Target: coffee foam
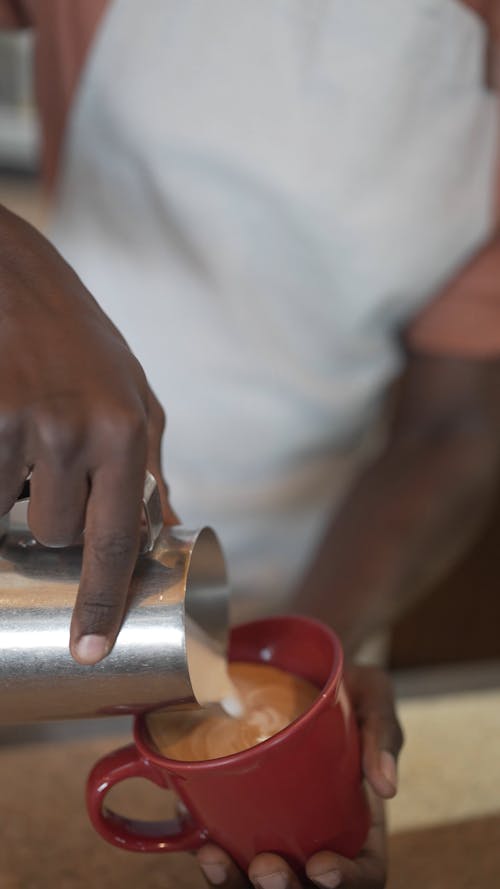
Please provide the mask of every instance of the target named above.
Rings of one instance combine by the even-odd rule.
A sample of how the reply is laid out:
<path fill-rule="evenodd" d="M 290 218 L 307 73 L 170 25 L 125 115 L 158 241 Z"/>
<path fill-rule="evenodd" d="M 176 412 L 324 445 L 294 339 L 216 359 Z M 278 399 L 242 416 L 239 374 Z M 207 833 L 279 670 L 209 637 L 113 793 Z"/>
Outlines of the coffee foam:
<path fill-rule="evenodd" d="M 320 694 L 315 686 L 303 679 L 268 665 L 236 662 L 229 665 L 229 675 L 237 690 L 243 710 L 237 717 L 230 716 L 216 705 L 197 712 L 189 711 L 157 711 L 149 715 L 147 721 L 150 737 L 161 754 L 170 758 L 185 761 L 200 761 L 219 758 L 250 748 L 268 739 L 286 727 L 308 709 Z"/>
<path fill-rule="evenodd" d="M 226 659 L 218 643 L 209 636 L 196 622 L 186 615 L 185 622 L 185 627 L 188 664 L 191 682 L 196 699 L 202 705 L 220 703 L 225 712 L 232 716 L 237 716 L 241 714 L 242 709 L 237 690 L 230 678 Z"/>

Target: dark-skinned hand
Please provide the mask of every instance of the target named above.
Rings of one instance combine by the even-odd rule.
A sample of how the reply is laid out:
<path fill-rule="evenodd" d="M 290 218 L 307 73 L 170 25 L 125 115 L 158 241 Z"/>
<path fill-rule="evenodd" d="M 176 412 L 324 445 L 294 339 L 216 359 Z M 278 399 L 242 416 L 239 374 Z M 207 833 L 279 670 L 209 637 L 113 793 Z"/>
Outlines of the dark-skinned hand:
<path fill-rule="evenodd" d="M 306 877 L 297 876 L 285 861 L 271 852 L 261 853 L 251 863 L 247 874 L 242 873 L 224 851 L 208 843 L 196 855 L 209 885 L 230 889 L 247 889 L 252 886 L 261 889 L 310 889 L 315 886 L 324 889 L 383 889 L 386 883 L 386 833 L 383 800 L 393 797 L 397 790 L 397 761 L 403 742 L 402 733 L 394 709 L 394 700 L 390 680 L 384 672 L 375 668 L 351 666 L 345 670 L 346 687 L 354 707 L 361 736 L 363 769 L 372 813 L 372 824 L 364 847 L 355 860 L 346 859 L 328 850 L 321 851 L 313 855 L 306 864 Z"/>
<path fill-rule="evenodd" d="M 122 619 L 130 580 L 139 549 L 142 499 L 146 468 L 154 475 L 159 486 L 165 522 L 175 524 L 160 466 L 160 447 L 164 424 L 164 413 L 151 390 L 140 365 L 122 337 L 70 267 L 40 233 L 10 212 L 0 207 L 0 515 L 6 514 L 16 501 L 28 473 L 32 473 L 28 522 L 37 541 L 50 547 L 62 547 L 79 541 L 85 529 L 82 574 L 71 626 L 70 648 L 74 658 L 85 664 L 100 661 L 112 647 Z"/>

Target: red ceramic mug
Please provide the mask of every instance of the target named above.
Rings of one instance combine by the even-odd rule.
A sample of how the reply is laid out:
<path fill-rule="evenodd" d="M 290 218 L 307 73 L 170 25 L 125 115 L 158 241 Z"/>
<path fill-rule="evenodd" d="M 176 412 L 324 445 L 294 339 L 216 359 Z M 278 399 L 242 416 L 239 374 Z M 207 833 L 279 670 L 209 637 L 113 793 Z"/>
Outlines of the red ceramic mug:
<path fill-rule="evenodd" d="M 335 634 L 321 623 L 301 617 L 287 616 L 257 621 L 236 627 L 231 634 L 229 658 L 234 661 L 259 662 L 280 668 L 317 684 L 320 694 L 309 710 L 276 735 L 254 747 L 226 757 L 199 762 L 185 762 L 165 758 L 157 752 L 149 738 L 145 716 L 136 717 L 133 744 L 109 754 L 95 765 L 87 782 L 87 808 L 94 827 L 107 841 L 128 851 L 159 852 L 194 850 L 209 841 L 222 847 L 245 870 L 256 854 L 265 851 L 275 852 L 300 869 L 312 854 L 326 848 L 353 858 L 363 846 L 371 820 L 362 783 L 358 730 L 342 680 L 342 648 Z M 114 785 L 130 777 L 142 777 L 178 795 L 190 814 L 183 820 L 153 824 L 124 818 L 105 808 L 105 796 Z"/>

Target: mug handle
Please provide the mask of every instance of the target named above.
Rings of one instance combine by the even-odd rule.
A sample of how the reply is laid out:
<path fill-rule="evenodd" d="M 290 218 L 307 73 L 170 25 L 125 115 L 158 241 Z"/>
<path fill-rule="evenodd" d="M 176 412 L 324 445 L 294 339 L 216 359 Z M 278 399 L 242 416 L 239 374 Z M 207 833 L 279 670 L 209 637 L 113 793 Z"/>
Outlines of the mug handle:
<path fill-rule="evenodd" d="M 130 744 L 105 756 L 95 764 L 87 780 L 86 799 L 87 809 L 92 825 L 101 836 L 110 843 L 120 848 L 140 852 L 173 852 L 199 849 L 207 841 L 207 831 L 192 822 L 184 824 L 180 819 L 157 822 L 140 821 L 123 817 L 105 807 L 105 798 L 112 787 L 129 778 L 140 777 L 150 781 L 163 789 L 170 789 L 161 770 L 152 763 L 142 758 L 134 744 Z"/>

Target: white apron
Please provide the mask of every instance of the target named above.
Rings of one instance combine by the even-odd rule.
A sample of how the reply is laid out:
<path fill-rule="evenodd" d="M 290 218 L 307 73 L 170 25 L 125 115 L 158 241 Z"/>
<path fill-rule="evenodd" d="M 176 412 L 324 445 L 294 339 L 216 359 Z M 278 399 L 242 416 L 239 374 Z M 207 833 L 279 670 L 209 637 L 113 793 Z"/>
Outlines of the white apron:
<path fill-rule="evenodd" d="M 97 36 L 74 109 L 51 236 L 131 344 L 168 414 L 165 460 L 174 506 L 186 524 L 211 523 L 221 533 L 234 586 L 235 620 L 284 609 L 328 520 L 363 462 L 384 389 L 401 367 L 396 332 L 491 231 L 497 124 L 495 102 L 483 86 L 486 33 L 478 17 L 452 0 L 150 0 L 115 0 Z"/>

